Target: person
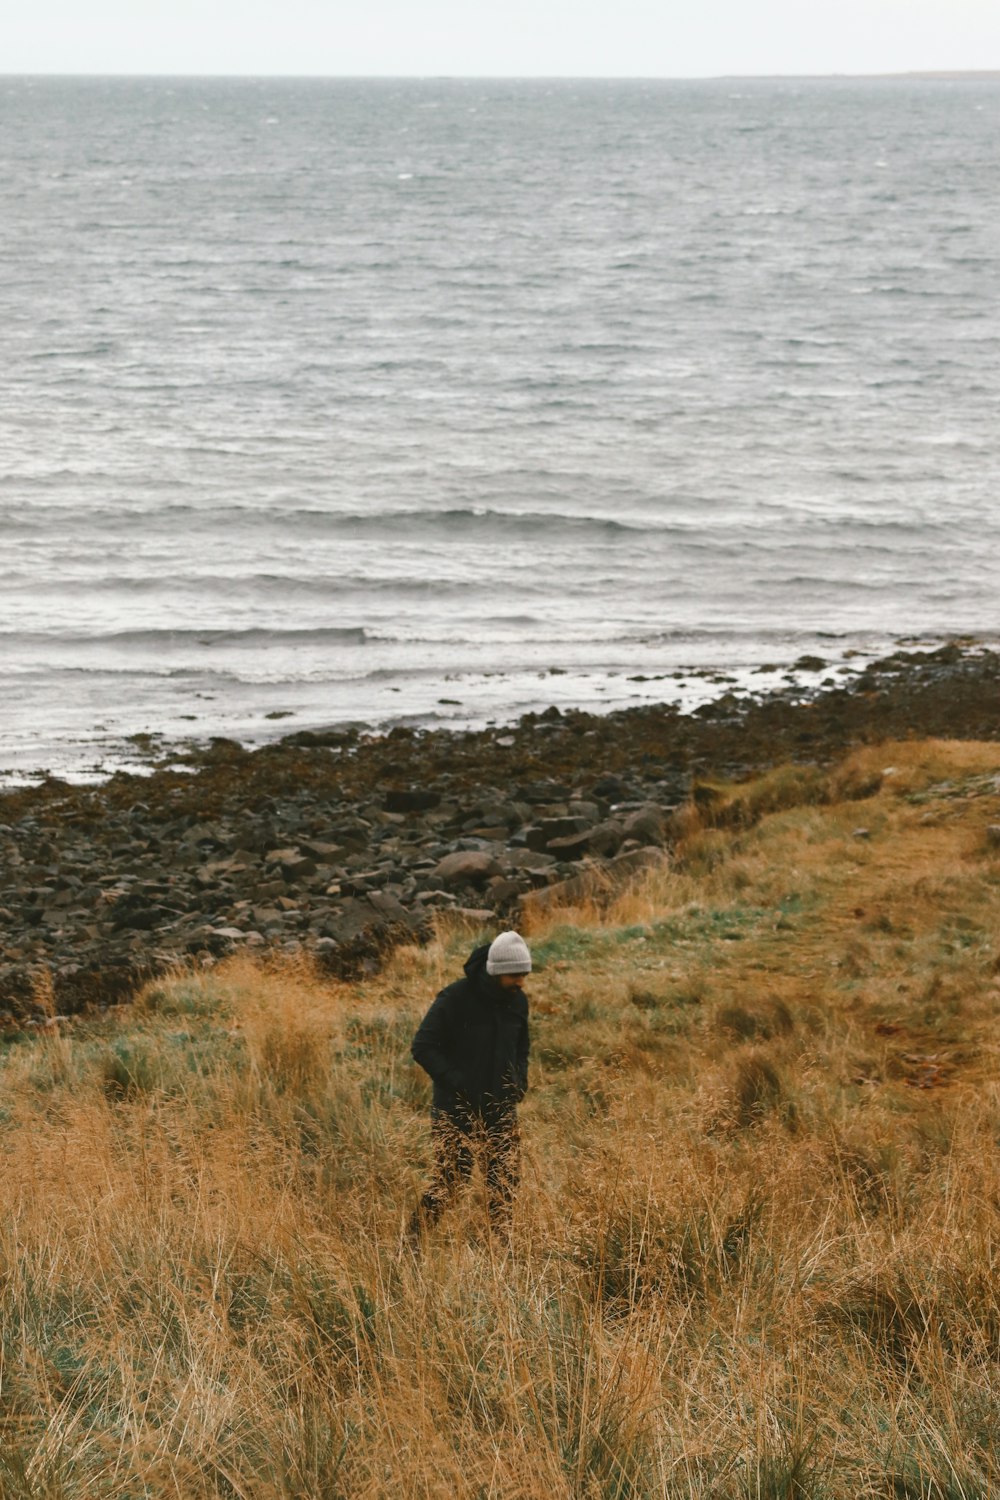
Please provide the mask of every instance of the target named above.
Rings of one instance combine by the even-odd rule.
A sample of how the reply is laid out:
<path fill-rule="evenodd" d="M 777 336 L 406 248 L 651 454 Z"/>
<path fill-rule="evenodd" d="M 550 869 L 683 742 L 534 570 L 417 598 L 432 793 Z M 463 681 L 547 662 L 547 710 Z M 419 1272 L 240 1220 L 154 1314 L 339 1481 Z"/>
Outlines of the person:
<path fill-rule="evenodd" d="M 424 1228 L 435 1223 L 472 1173 L 475 1157 L 480 1157 L 485 1180 L 490 1224 L 495 1231 L 509 1230 L 514 1197 L 520 1180 L 520 1146 L 516 1108 L 527 1090 L 529 1046 L 528 1001 L 523 986 L 532 966 L 530 951 L 518 932 L 504 931 L 490 944 L 477 948 L 464 965 L 464 977 L 440 991 L 421 1023 L 412 1041 L 412 1056 L 432 1079 L 431 1133 L 434 1158 L 434 1175 L 408 1227 L 411 1242 L 418 1241 Z"/>

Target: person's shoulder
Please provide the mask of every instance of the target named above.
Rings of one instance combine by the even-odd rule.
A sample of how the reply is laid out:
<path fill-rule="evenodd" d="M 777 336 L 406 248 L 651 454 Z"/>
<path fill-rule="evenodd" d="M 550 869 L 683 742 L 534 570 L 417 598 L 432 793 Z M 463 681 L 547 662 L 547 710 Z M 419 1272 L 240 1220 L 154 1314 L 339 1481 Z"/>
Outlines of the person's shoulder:
<path fill-rule="evenodd" d="M 450 1002 L 463 999 L 467 994 L 470 988 L 470 982 L 467 978 L 462 977 L 448 984 L 438 992 L 435 1003 L 446 1004 Z"/>

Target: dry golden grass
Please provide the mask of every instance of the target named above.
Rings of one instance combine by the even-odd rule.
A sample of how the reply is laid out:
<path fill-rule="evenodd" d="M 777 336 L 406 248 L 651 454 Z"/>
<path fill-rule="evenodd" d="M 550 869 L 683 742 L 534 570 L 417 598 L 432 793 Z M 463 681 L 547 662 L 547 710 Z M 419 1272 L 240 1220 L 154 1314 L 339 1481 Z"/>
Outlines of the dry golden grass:
<path fill-rule="evenodd" d="M 1000 821 L 1000 750 L 994 745 L 910 744 L 865 749 L 827 777 L 781 772 L 745 788 L 718 788 L 689 819 L 672 867 L 601 907 L 556 913 L 533 931 L 533 1088 L 523 1112 L 527 1166 L 511 1244 L 490 1240 L 479 1191 L 458 1206 L 415 1258 L 400 1233 L 427 1171 L 426 1082 L 407 1057 L 415 1021 L 479 933 L 443 930 L 432 946 L 401 952 L 384 975 L 351 986 L 243 962 L 157 984 L 130 1010 L 6 1046 L 0 1066 L 0 1278 L 0 1495 L 5 1500 L 116 1500 L 164 1496 L 307 1500 L 385 1496 L 440 1500 L 642 1500 L 663 1497 L 975 1500 L 1000 1493 L 996 1411 L 1000 1345 L 998 857 L 986 848 L 985 826 Z"/>

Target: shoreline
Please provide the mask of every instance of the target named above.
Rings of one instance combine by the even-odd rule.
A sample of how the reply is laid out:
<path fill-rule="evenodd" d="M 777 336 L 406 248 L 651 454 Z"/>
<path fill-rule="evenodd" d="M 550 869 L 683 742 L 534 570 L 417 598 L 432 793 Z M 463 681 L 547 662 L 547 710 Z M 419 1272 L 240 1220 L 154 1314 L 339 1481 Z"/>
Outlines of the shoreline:
<path fill-rule="evenodd" d="M 466 911 L 483 923 L 512 918 L 539 892 L 600 870 L 604 879 L 622 878 L 663 855 L 695 777 L 740 778 L 784 761 L 827 764 L 854 744 L 901 738 L 1000 739 L 1000 653 L 980 645 L 952 643 L 931 651 L 897 651 L 835 684 L 807 693 L 792 684 L 748 699 L 729 690 L 687 714 L 670 704 L 645 704 L 601 714 L 555 707 L 484 729 L 300 730 L 252 750 L 224 737 L 144 774 L 117 772 L 100 784 L 76 785 L 54 778 L 0 793 L 0 1022 L 117 1002 L 154 975 L 180 963 L 206 965 L 235 950 L 307 954 L 331 974 L 371 971 L 387 947 L 425 934 L 439 910 Z"/>
<path fill-rule="evenodd" d="M 723 694 L 732 693 L 747 703 L 790 690 L 808 698 L 862 674 L 870 664 L 899 651 L 928 651 L 955 644 L 970 650 L 1000 650 L 1000 640 L 990 635 L 925 633 L 908 637 L 816 634 L 797 642 L 776 640 L 716 655 L 720 642 L 685 640 L 684 660 L 679 650 L 637 656 L 631 664 L 602 667 L 538 663 L 485 672 L 443 671 L 407 704 L 400 687 L 386 684 L 359 712 L 359 700 L 295 682 L 277 683 L 260 695 L 208 693 L 206 684 L 191 685 L 188 696 L 170 707 L 148 703 L 100 715 L 91 723 L 78 702 L 64 708 L 62 728 L 47 732 L 44 705 L 35 705 L 35 726 L 27 732 L 32 716 L 22 713 L 6 731 L 0 754 L 0 794 L 55 778 L 76 785 L 102 785 L 118 772 L 147 776 L 160 769 L 191 768 L 216 739 L 230 739 L 251 752 L 283 741 L 290 733 L 346 731 L 383 736 L 400 727 L 417 732 L 466 733 L 509 728 L 526 715 L 552 707 L 604 717 L 628 710 L 672 707 L 684 715 L 698 711 Z M 206 712 L 205 697 L 220 701 Z"/>

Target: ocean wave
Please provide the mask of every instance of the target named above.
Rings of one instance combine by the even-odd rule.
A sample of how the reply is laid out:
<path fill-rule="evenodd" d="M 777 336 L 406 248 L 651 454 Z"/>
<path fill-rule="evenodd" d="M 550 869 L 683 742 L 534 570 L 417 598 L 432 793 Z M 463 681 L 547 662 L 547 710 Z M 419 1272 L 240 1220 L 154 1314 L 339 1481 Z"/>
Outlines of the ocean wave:
<path fill-rule="evenodd" d="M 339 644 L 344 645 L 365 645 L 375 638 L 364 626 L 279 629 L 252 627 L 242 629 L 152 628 L 89 633 L 61 631 L 0 631 L 0 650 L 30 646 L 67 646 L 78 649 L 101 647 L 132 649 L 195 646 L 216 649 L 231 647 Z"/>
<path fill-rule="evenodd" d="M 388 666 L 384 655 L 369 667 L 360 655 L 350 675 L 390 677 L 418 669 L 404 660 L 406 651 L 438 648 L 452 658 L 457 646 L 473 660 L 481 650 L 508 643 L 494 631 L 515 631 L 524 659 L 532 652 L 571 650 L 587 647 L 595 659 L 608 653 L 651 644 L 677 646 L 729 645 L 752 641 L 775 642 L 813 638 L 814 632 L 750 625 L 651 627 L 649 621 L 637 620 L 604 630 L 592 617 L 573 625 L 529 615 L 478 615 L 473 625 L 463 617 L 443 626 L 436 634 L 419 627 L 409 632 L 398 623 L 384 628 L 369 626 L 296 628 L 194 629 L 152 628 L 101 632 L 41 631 L 0 631 L 0 656 L 19 670 L 103 672 L 167 675 L 206 672 L 214 676 L 245 669 L 216 665 L 228 653 L 250 648 L 259 654 L 274 653 L 291 671 L 294 658 L 282 655 L 286 647 L 383 649 L 394 653 Z M 194 651 L 183 666 L 172 653 Z M 336 675 L 343 675 L 344 658 L 336 657 Z M 497 671 L 508 672 L 509 665 L 499 664 Z M 308 672 L 317 670 L 314 657 Z"/>
<path fill-rule="evenodd" d="M 927 433 L 915 435 L 914 441 L 919 444 L 934 447 L 939 447 L 977 451 L 986 447 L 985 442 L 956 431 L 949 431 L 940 433 Z"/>
<path fill-rule="evenodd" d="M 815 529 L 829 537 L 839 531 L 849 546 L 856 531 L 881 531 L 914 534 L 914 516 L 883 511 L 860 515 L 843 508 L 835 515 L 805 511 L 797 501 L 757 506 L 755 512 L 686 497 L 681 513 L 614 516 L 563 511 L 519 510 L 469 506 L 439 510 L 327 511 L 310 506 L 280 510 L 234 505 L 202 506 L 180 503 L 150 509 L 102 506 L 86 512 L 77 506 L 34 505 L 29 513 L 0 504 L 0 527 L 8 537 L 49 533 L 59 527 L 61 566 L 72 560 L 68 543 L 84 548 L 92 538 L 104 544 L 113 533 L 142 526 L 141 542 L 162 542 L 195 535 L 206 540 L 223 531 L 232 552 L 232 537 L 266 532 L 269 548 L 280 547 L 282 540 L 407 542 L 429 545 L 459 538 L 473 545 L 494 540 L 511 544 L 521 539 L 539 546 L 567 538 L 583 545 L 675 541 L 687 549 L 715 550 L 722 546 L 777 546 L 793 532 L 802 539 Z M 336 577 L 266 570 L 230 575 L 222 570 L 208 574 L 160 572 L 163 587 L 252 582 L 265 589 L 397 588 L 402 593 L 443 586 L 440 580 L 338 573 Z M 839 466 L 831 472 L 834 479 L 873 488 L 912 482 L 913 475 Z M 103 575 L 126 589 L 148 589 L 156 578 L 134 571 Z M 953 530 L 953 515 L 919 516 L 917 523 L 925 536 Z M 930 447 L 963 446 L 963 438 L 924 438 Z M 29 573 L 22 568 L 2 575 L 13 582 Z"/>
<path fill-rule="evenodd" d="M 28 511 L 0 506 L 0 523 L 6 531 L 44 532 L 55 521 L 72 516 L 80 533 L 85 534 L 88 528 L 109 530 L 148 520 L 161 534 L 178 523 L 199 531 L 218 527 L 233 528 L 289 529 L 330 535 L 421 536 L 434 531 L 454 534 L 571 532 L 606 537 L 643 535 L 651 530 L 667 533 L 692 529 L 694 523 L 650 522 L 643 519 L 623 520 L 609 516 L 468 506 L 440 510 L 396 509 L 373 511 L 328 511 L 313 507 L 269 508 L 232 505 L 202 506 L 178 503 L 157 507 L 96 507 L 88 512 L 75 505 L 35 505 Z"/>
<path fill-rule="evenodd" d="M 158 568 L 146 573 L 115 574 L 95 562 L 94 571 L 72 574 L 58 573 L 49 578 L 40 572 L 25 569 L 0 571 L 0 587 L 28 590 L 35 594 L 49 587 L 59 598 L 76 595 L 162 595 L 169 598 L 196 593 L 204 597 L 232 599 L 237 593 L 250 593 L 252 597 L 313 598 L 328 600 L 361 593 L 395 598 L 460 597 L 468 592 L 468 581 L 452 578 L 424 577 L 416 578 L 318 573 L 309 575 L 264 572 L 180 574 Z"/>
<path fill-rule="evenodd" d="M 249 680 L 239 673 L 215 668 L 178 667 L 149 664 L 134 667 L 106 661 L 89 665 L 68 665 L 64 662 L 56 661 L 3 666 L 3 678 L 11 678 L 19 683 L 34 682 L 45 685 L 65 680 L 67 684 L 77 682 L 113 680 L 132 680 L 138 684 L 174 680 L 203 688 L 245 684 Z M 288 677 L 274 678 L 275 682 L 289 681 Z"/>

